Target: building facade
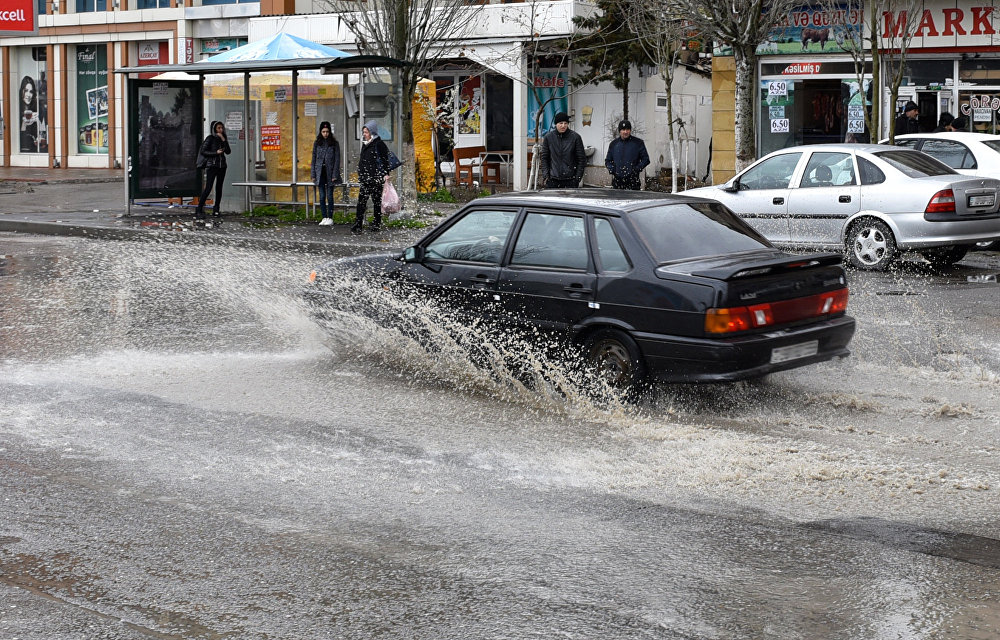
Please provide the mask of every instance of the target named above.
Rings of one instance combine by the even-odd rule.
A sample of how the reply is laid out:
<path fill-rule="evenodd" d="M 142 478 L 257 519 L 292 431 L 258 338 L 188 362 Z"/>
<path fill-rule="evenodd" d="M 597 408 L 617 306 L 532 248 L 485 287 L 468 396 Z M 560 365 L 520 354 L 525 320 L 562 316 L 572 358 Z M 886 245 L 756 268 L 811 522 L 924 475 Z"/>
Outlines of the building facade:
<path fill-rule="evenodd" d="M 878 140 L 888 135 L 888 123 L 911 99 L 920 106 L 920 130 L 932 131 L 942 113 L 967 116 L 969 131 L 1000 133 L 1000 7 L 989 1 L 926 0 L 922 5 L 905 57 L 903 80 L 896 103 L 891 105 L 888 86 L 873 87 L 870 65 L 859 75 L 853 58 L 843 48 L 846 21 L 858 22 L 860 16 L 807 7 L 789 13 L 787 27 L 775 31 L 772 38 L 757 49 L 761 56 L 757 71 L 759 98 L 755 107 L 756 146 L 759 157 L 787 146 L 810 143 Z M 714 152 L 712 171 L 714 183 L 722 183 L 735 173 L 734 111 L 734 65 L 723 49 L 713 60 Z M 878 99 L 885 115 L 882 131 L 872 133 L 865 127 L 864 111 Z M 877 28 L 886 36 L 901 33 L 906 17 L 883 11 Z"/>

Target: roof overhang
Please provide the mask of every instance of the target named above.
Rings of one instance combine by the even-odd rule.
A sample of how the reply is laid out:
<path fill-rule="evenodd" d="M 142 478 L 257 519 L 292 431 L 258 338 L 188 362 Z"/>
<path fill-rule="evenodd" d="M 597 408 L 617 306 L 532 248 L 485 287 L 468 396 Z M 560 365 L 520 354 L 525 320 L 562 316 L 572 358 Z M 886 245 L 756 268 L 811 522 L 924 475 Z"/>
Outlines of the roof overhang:
<path fill-rule="evenodd" d="M 115 73 L 155 73 L 182 72 L 194 75 L 202 75 L 236 73 L 270 72 L 288 70 L 319 70 L 325 74 L 358 73 L 373 68 L 407 67 L 408 63 L 389 57 L 370 55 L 322 58 L 309 58 L 289 60 L 250 61 L 236 62 L 222 62 L 218 63 L 206 62 L 179 64 L 166 64 L 124 67 L 115 69 Z"/>

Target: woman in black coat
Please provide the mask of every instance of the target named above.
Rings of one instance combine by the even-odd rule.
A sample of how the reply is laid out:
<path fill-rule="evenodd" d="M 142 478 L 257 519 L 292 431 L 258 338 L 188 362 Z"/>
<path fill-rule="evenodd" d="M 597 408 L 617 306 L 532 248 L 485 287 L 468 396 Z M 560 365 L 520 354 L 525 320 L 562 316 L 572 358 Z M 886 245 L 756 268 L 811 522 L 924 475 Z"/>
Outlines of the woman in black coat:
<path fill-rule="evenodd" d="M 330 123 L 324 120 L 320 125 L 318 135 L 313 145 L 311 169 L 311 179 L 318 189 L 318 198 L 322 214 L 321 226 L 328 226 L 333 224 L 333 185 L 341 183 L 341 155 L 339 143 L 333 135 Z"/>
<path fill-rule="evenodd" d="M 211 125 L 211 133 L 204 141 L 200 149 L 199 167 L 205 167 L 206 171 L 205 187 L 200 197 L 196 212 L 196 219 L 205 219 L 204 204 L 215 183 L 215 198 L 213 206 L 213 216 L 219 216 L 221 200 L 227 165 L 225 156 L 232 152 L 226 136 L 224 124 L 220 121 L 213 121 Z"/>
<path fill-rule="evenodd" d="M 381 201 L 384 180 L 387 180 L 390 169 L 389 150 L 385 143 L 378 135 L 378 128 L 374 119 L 366 122 L 362 130 L 362 148 L 359 159 L 358 172 L 360 186 L 355 223 L 350 230 L 355 233 L 362 233 L 368 197 L 371 197 L 374 215 L 374 221 L 371 231 L 380 231 L 382 222 Z"/>

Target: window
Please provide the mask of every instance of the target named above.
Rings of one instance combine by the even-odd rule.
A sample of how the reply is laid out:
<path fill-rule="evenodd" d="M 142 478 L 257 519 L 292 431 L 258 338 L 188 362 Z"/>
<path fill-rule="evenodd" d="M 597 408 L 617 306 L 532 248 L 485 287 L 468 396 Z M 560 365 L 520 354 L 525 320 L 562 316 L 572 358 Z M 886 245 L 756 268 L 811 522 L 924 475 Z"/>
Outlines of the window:
<path fill-rule="evenodd" d="M 588 255 L 583 217 L 574 216 L 534 213 L 529 213 L 526 217 L 516 243 L 511 261 L 512 265 L 571 269 L 582 270 L 586 269 L 588 264 Z"/>
<path fill-rule="evenodd" d="M 873 155 L 901 172 L 908 177 L 915 178 L 930 176 L 955 174 L 955 171 L 943 163 L 922 153 L 899 149 L 897 150 L 876 152 Z"/>
<path fill-rule="evenodd" d="M 858 164 L 861 177 L 861 182 L 863 185 L 878 184 L 885 182 L 886 178 L 882 171 L 870 161 L 859 156 L 858 159 Z"/>
<path fill-rule="evenodd" d="M 615 233 L 610 220 L 603 218 L 594 218 L 594 224 L 601 270 L 605 272 L 624 272 L 629 270 L 630 264 Z"/>
<path fill-rule="evenodd" d="M 802 153 L 789 153 L 770 158 L 752 167 L 739 177 L 739 189 L 744 190 L 773 189 L 788 188 L 793 173 L 801 157 Z"/>
<path fill-rule="evenodd" d="M 502 250 L 516 215 L 516 211 L 475 210 L 464 216 L 431 241 L 425 248 L 426 256 L 431 258 L 499 264 L 502 254 Z"/>
<path fill-rule="evenodd" d="M 813 153 L 808 162 L 799 186 L 803 188 L 840 186 L 856 184 L 852 156 L 845 153 L 823 153 Z"/>
<path fill-rule="evenodd" d="M 79 13 L 101 11 L 107 11 L 107 0 L 76 0 L 76 12 Z"/>
<path fill-rule="evenodd" d="M 629 217 L 637 233 L 657 264 L 705 256 L 724 255 L 744 251 L 758 250 L 771 246 L 769 242 L 722 204 L 715 202 L 704 202 L 655 206 L 630 213 Z"/>
<path fill-rule="evenodd" d="M 975 158 L 966 146 L 957 142 L 946 140 L 932 140 L 928 139 L 924 143 L 920 150 L 955 169 L 974 169 L 978 167 Z"/>

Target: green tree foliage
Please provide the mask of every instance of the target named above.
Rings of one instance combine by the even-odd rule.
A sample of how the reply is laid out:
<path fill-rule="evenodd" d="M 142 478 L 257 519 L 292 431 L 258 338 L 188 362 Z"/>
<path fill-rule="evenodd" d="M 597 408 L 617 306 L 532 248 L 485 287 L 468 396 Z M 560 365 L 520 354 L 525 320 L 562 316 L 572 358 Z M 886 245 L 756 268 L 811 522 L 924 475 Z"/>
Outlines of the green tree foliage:
<path fill-rule="evenodd" d="M 629 119 L 628 102 L 629 76 L 630 68 L 655 64 L 639 41 L 635 32 L 630 28 L 627 5 L 617 0 L 596 0 L 599 11 L 588 17 L 574 16 L 573 23 L 584 33 L 572 43 L 575 62 L 587 67 L 587 71 L 571 78 L 574 85 L 578 86 L 610 79 L 614 87 L 622 91 L 623 103 L 622 110 L 623 118 Z"/>

